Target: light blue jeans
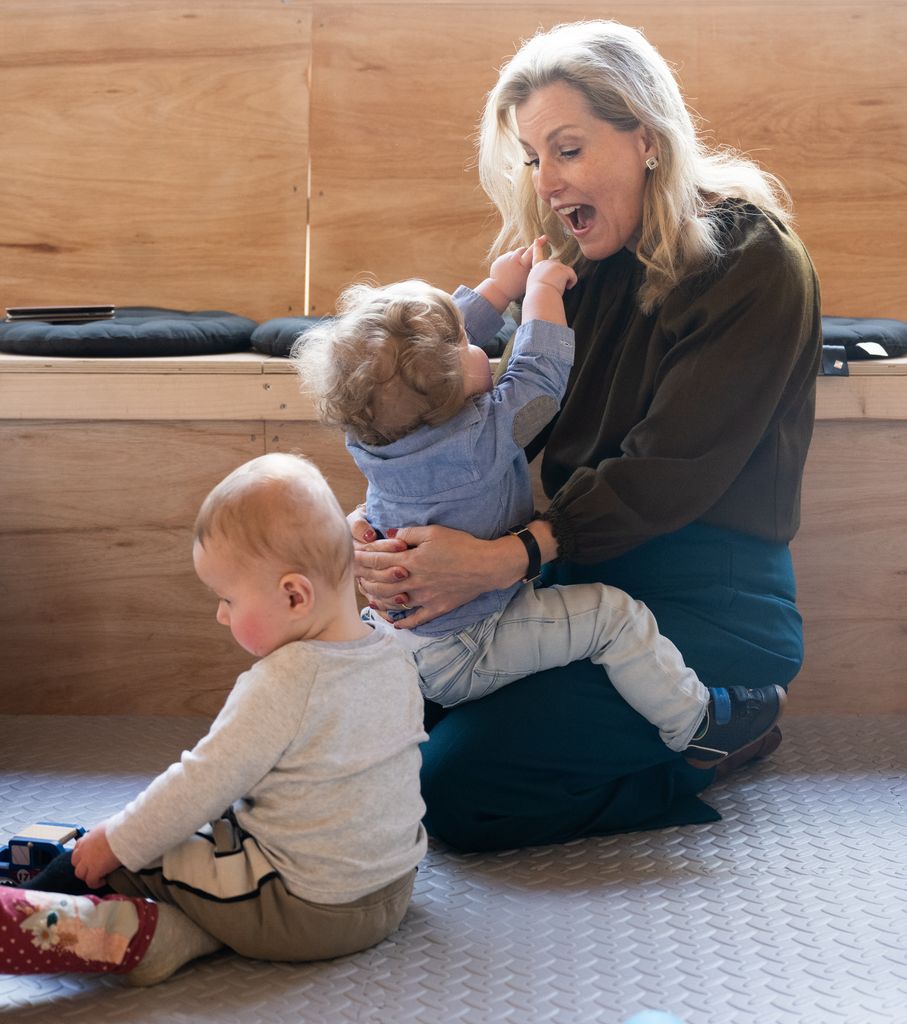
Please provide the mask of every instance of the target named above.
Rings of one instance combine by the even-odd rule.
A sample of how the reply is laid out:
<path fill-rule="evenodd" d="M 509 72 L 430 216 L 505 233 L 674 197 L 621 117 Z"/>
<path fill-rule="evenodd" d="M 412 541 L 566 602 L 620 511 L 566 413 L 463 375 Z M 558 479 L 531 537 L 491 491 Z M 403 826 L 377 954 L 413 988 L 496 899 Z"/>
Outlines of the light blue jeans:
<path fill-rule="evenodd" d="M 677 647 L 659 632 L 656 621 L 646 605 L 630 597 L 626 592 L 603 584 L 592 583 L 538 588 L 526 584 L 502 611 L 459 632 L 440 637 L 420 636 L 403 629 L 394 632 L 413 653 L 421 679 L 423 696 L 445 707 L 477 700 L 513 682 L 537 672 L 588 659 L 603 667 L 621 698 L 658 728 L 662 741 L 673 751 L 685 750 L 705 714 L 709 693 L 694 671 L 686 665 Z M 366 608 L 362 618 L 375 623 L 380 619 L 376 612 Z"/>

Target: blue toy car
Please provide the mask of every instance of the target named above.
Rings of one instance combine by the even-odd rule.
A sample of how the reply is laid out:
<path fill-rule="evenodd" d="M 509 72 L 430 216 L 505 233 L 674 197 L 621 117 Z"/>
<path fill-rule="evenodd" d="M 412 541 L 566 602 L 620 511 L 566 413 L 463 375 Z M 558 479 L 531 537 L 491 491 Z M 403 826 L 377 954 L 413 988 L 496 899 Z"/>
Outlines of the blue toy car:
<path fill-rule="evenodd" d="M 86 830 L 76 824 L 41 821 L 27 827 L 20 833 L 12 837 L 7 845 L 0 847 L 0 885 L 22 885 L 36 875 L 59 854 L 65 851 L 67 843 L 84 835 Z"/>

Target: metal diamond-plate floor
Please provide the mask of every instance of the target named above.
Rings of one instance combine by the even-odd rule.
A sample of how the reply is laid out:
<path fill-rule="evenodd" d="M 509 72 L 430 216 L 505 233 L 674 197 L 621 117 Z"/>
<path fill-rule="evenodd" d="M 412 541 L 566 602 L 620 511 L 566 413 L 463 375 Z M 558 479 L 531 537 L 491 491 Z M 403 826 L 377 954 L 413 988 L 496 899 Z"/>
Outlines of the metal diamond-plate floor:
<path fill-rule="evenodd" d="M 710 825 L 599 839 L 501 854 L 464 856 L 433 848 L 419 871 L 413 905 L 400 930 L 377 948 L 317 966 L 258 963 L 223 954 L 188 968 L 155 990 L 126 989 L 115 978 L 0 975 L 0 1018 L 3 1024 L 49 1022 L 242 1022 L 246 1024 L 407 1024 L 541 1024 L 617 1024 L 642 1009 L 664 1009 L 693 1024 L 907 1024 L 907 755 L 904 718 L 790 718 L 785 721 L 785 741 L 770 761 L 744 770 L 708 793 L 724 820 Z M 42 817 L 92 823 L 113 811 L 205 730 L 203 719 L 21 717 L 0 717 L 0 836 Z"/>

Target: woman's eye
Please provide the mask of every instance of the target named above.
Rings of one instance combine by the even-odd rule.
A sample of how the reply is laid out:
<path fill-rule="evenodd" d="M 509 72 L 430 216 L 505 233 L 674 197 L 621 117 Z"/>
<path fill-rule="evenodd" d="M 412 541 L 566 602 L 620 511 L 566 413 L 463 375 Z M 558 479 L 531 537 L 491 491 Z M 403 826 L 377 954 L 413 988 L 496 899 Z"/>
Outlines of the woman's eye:
<path fill-rule="evenodd" d="M 560 152 L 560 156 L 565 159 L 571 159 L 579 155 L 580 151 L 578 147 L 577 149 L 561 150 Z"/>
<path fill-rule="evenodd" d="M 524 166 L 537 168 L 539 165 L 539 160 L 537 157 L 533 158 L 528 158 L 524 162 Z"/>

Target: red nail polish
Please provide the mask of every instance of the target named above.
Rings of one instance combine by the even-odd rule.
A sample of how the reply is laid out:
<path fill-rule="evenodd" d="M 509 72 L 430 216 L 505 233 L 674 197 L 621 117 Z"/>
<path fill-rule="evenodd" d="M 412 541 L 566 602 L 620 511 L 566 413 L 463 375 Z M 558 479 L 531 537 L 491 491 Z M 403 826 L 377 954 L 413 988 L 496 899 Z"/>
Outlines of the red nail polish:
<path fill-rule="evenodd" d="M 385 531 L 385 536 L 389 538 L 393 538 L 397 536 L 398 530 L 397 528 L 390 528 Z"/>

